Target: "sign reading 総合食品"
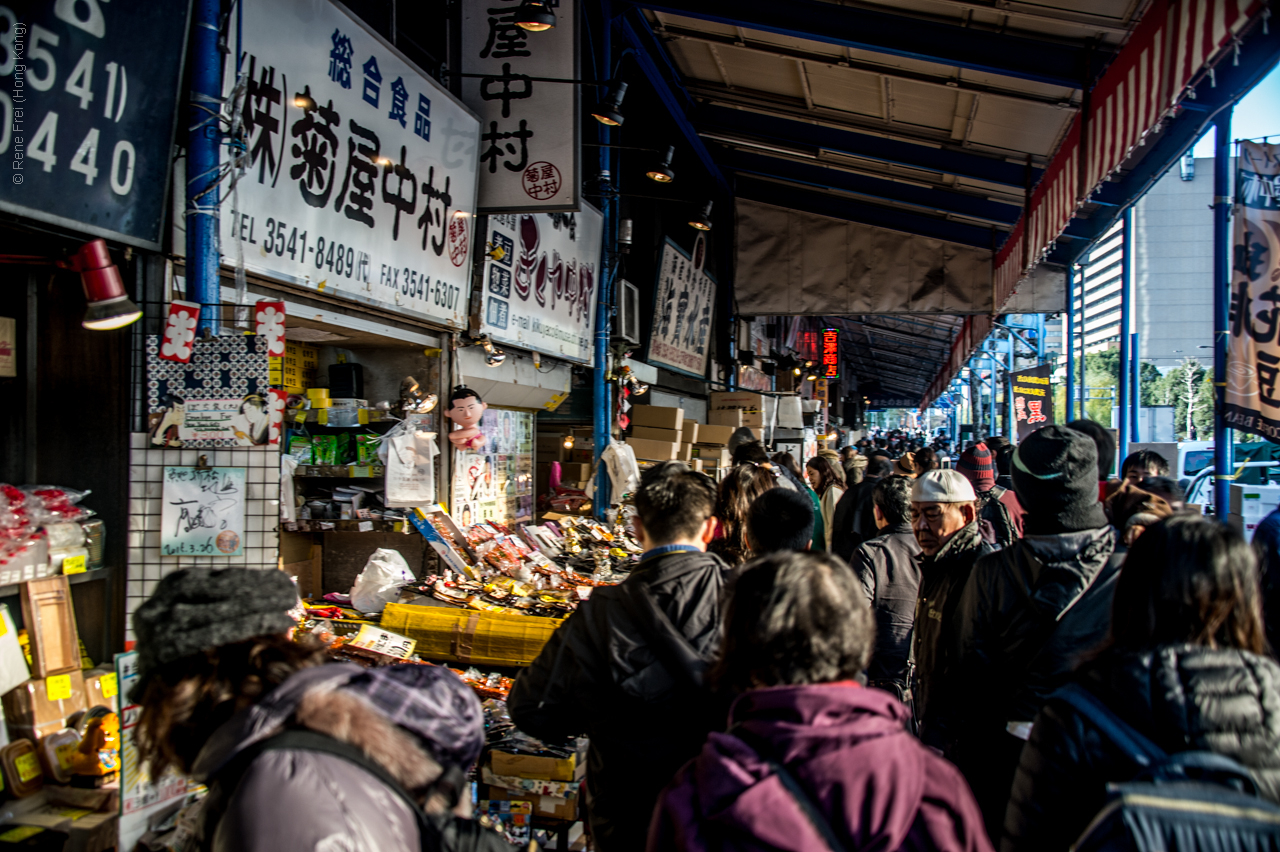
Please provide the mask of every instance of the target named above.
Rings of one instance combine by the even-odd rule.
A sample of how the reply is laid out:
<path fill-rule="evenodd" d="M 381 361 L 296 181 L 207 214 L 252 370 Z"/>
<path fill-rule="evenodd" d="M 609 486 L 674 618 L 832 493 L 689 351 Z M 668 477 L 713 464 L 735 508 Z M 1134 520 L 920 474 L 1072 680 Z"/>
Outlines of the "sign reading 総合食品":
<path fill-rule="evenodd" d="M 484 330 L 492 339 L 585 365 L 593 364 L 593 341 L 604 217 L 593 207 L 584 203 L 578 213 L 522 214 L 497 214 L 488 216 L 488 245 L 502 249 L 502 257 L 486 256 L 484 272 Z"/>
<path fill-rule="evenodd" d="M 1010 377 L 1013 396 L 1014 415 L 1017 428 L 1017 439 L 1019 443 L 1032 433 L 1043 427 L 1055 423 L 1053 392 L 1051 379 L 1052 367 L 1048 364 L 1012 373 Z"/>
<path fill-rule="evenodd" d="M 668 238 L 664 241 L 655 291 L 655 310 L 646 361 L 685 374 L 701 378 L 706 376 L 711 344 L 711 327 L 716 295 L 716 281 L 702 268 L 706 255 L 706 240 L 699 236 L 692 257 Z"/>
<path fill-rule="evenodd" d="M 146 248 L 159 249 L 189 14 L 187 0 L 158 3 L 50 0 L 0 5 L 0 157 L 6 164 L 0 201 L 2 211 Z"/>
<path fill-rule="evenodd" d="M 1280 442 L 1280 390 L 1276 389 L 1280 371 L 1280 145 L 1241 142 L 1237 164 L 1237 178 L 1234 217 L 1234 249 L 1232 255 L 1225 418 L 1228 426 Z"/>
<path fill-rule="evenodd" d="M 547 0 L 544 7 L 555 13 L 555 27 L 534 33 L 514 23 L 522 0 L 468 0 L 462 7 L 462 70 L 466 76 L 462 78 L 463 101 L 481 116 L 478 212 L 569 211 L 579 209 L 579 102 L 576 0 Z"/>
<path fill-rule="evenodd" d="M 221 214 L 221 251 L 226 264 L 242 256 L 247 270 L 302 285 L 323 293 L 459 328 L 466 324 L 472 255 L 479 121 L 460 101 L 332 0 L 244 0 L 243 45 L 228 57 L 223 86 L 230 99 L 237 81 L 237 55 L 246 88 L 240 113 L 248 149 L 247 165 Z"/>

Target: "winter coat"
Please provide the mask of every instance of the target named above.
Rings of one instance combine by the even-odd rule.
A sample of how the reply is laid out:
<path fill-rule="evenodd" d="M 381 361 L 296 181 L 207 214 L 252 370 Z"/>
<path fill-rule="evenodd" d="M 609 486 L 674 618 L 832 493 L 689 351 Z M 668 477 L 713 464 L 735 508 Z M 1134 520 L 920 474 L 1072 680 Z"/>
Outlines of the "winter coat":
<path fill-rule="evenodd" d="M 914 625 L 913 654 L 916 668 L 913 692 L 915 713 L 922 729 L 922 738 L 930 745 L 944 749 L 949 740 L 942 724 L 945 717 L 939 714 L 938 725 L 933 724 L 932 704 L 936 699 L 938 707 L 947 708 L 955 701 L 962 701 L 965 690 L 956 677 L 954 650 L 955 614 L 959 599 L 977 559 L 995 551 L 994 547 L 984 541 L 976 520 L 953 535 L 935 555 L 921 557 L 921 577 Z"/>
<path fill-rule="evenodd" d="M 1264 798 L 1280 803 L 1280 667 L 1272 659 L 1233 649 L 1219 649 L 1175 643 L 1144 651 L 1109 651 L 1079 671 L 1074 679 L 1105 703 L 1119 717 L 1154 740 L 1164 751 L 1206 750 L 1225 755 L 1251 769 Z M 1110 741 L 1066 703 L 1050 700 L 1040 712 L 1023 753 L 1006 813 L 1001 848 L 1007 852 L 1052 852 L 1066 849 L 1080 836 L 1106 799 L 1106 784 L 1130 779 L 1139 769 Z"/>
<path fill-rule="evenodd" d="M 814 520 L 811 539 L 810 550 L 815 551 L 829 549 L 830 527 L 825 521 L 821 499 L 813 489 L 807 486 L 804 490 L 812 504 Z"/>
<path fill-rule="evenodd" d="M 956 672 L 964 685 L 965 699 L 941 710 L 943 727 L 956 741 L 949 755 L 966 776 L 984 812 L 990 834 L 999 834 L 1023 742 L 1008 730 L 1010 723 L 1031 723 L 1049 695 L 1065 684 L 1082 656 L 1100 645 L 1108 635 L 1112 600 L 1121 560 L 1115 553 L 1116 535 L 1111 526 L 1053 535 L 1028 535 L 1013 545 L 978 559 L 963 591 L 956 612 Z"/>
<path fill-rule="evenodd" d="M 847 489 L 838 501 L 832 516 L 831 552 L 847 561 L 851 559 L 858 546 L 879 534 L 874 518 L 873 495 L 874 488 L 879 479 L 864 479 L 862 482 Z"/>
<path fill-rule="evenodd" d="M 302 750 L 266 751 L 249 764 L 235 789 L 225 790 L 214 780 L 204 807 L 201 848 L 218 852 L 275 852 L 292 849 L 376 849 L 382 852 L 416 852 L 422 848 L 417 820 L 407 804 L 371 773 L 336 755 Z M 345 663 L 299 670 L 256 704 L 241 711 L 214 731 L 193 765 L 193 778 L 203 783 L 215 778 L 241 751 L 281 731 L 289 722 L 361 748 L 408 790 L 423 788 L 443 771 L 411 733 L 391 722 L 364 698 L 343 691 L 340 686 L 363 669 Z"/>
<path fill-rule="evenodd" d="M 839 500 L 847 490 L 836 485 L 831 485 L 819 499 L 817 509 L 823 525 L 821 538 L 818 538 L 816 530 L 813 549 L 819 549 L 830 550 L 832 539 L 832 531 L 834 524 L 834 513 Z"/>
<path fill-rule="evenodd" d="M 906 686 L 911 637 L 920 580 L 920 563 L 922 552 L 909 523 L 895 527 L 886 529 L 883 534 L 862 544 L 854 555 L 851 565 L 865 590 L 875 618 L 875 648 L 866 674 L 871 681 L 894 680 Z"/>
<path fill-rule="evenodd" d="M 957 769 L 928 750 L 903 728 L 909 711 L 888 693 L 843 683 L 755 689 L 743 694 L 732 707 L 730 734 L 712 734 L 696 759 L 683 768 L 660 798 L 649 834 L 649 852 L 777 852 L 831 852 L 807 816 L 772 768 L 770 761 L 783 765 L 827 819 L 835 836 L 845 849 L 922 850 L 982 852 L 991 848 L 971 795 Z"/>
<path fill-rule="evenodd" d="M 844 464 L 844 468 L 846 476 L 846 485 L 852 486 L 862 482 L 868 463 L 868 458 L 860 453 L 857 453 Z"/>
<path fill-rule="evenodd" d="M 638 621 L 632 610 L 640 605 L 644 589 L 705 664 L 713 659 L 720 642 L 720 601 L 727 568 L 716 555 L 678 550 L 644 559 L 621 585 L 599 588 L 560 626 L 532 664 L 516 679 L 507 704 L 514 724 L 533 736 L 552 740 L 585 733 L 590 738 L 586 781 L 588 812 L 597 848 L 604 851 L 643 849 L 645 834 L 657 795 L 683 763 L 695 755 L 713 726 L 723 727 L 726 707 L 692 682 L 701 680 L 701 670 L 673 671 L 663 660 L 663 625 Z"/>

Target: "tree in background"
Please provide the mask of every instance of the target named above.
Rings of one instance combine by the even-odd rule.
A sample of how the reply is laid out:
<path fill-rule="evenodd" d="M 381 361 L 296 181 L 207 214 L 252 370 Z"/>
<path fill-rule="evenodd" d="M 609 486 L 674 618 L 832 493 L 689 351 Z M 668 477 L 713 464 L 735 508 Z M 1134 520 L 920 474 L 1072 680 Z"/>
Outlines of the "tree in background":
<path fill-rule="evenodd" d="M 1208 440 L 1212 438 L 1214 411 L 1214 397 L 1211 375 L 1195 358 L 1187 357 L 1180 365 L 1172 369 L 1153 385 L 1154 404 L 1171 405 L 1175 406 L 1175 431 L 1179 440 Z M 1144 387 L 1144 403 L 1146 396 Z"/>
<path fill-rule="evenodd" d="M 1087 401 L 1085 416 L 1105 425 L 1110 425 L 1112 420 L 1112 408 L 1118 395 L 1120 356 L 1118 347 L 1098 352 L 1086 353 L 1083 366 L 1078 360 L 1075 365 L 1077 388 L 1081 380 L 1081 368 L 1084 367 L 1084 381 L 1089 389 L 1088 396 L 1104 398 Z M 1155 366 L 1149 362 L 1141 362 L 1140 367 L 1140 404 L 1144 406 L 1168 404 L 1173 403 L 1164 401 L 1166 394 L 1163 377 Z M 1065 383 L 1060 383 L 1055 390 L 1056 411 L 1066 412 Z"/>

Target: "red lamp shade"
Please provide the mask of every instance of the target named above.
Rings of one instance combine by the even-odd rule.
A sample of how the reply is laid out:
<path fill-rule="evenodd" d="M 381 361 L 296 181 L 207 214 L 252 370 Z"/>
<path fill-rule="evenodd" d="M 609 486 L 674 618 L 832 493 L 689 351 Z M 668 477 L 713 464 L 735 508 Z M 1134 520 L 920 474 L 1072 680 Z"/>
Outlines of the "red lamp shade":
<path fill-rule="evenodd" d="M 131 324 L 141 317 L 142 312 L 128 297 L 119 271 L 112 261 L 104 240 L 98 239 L 84 244 L 72 257 L 70 265 L 80 273 L 88 307 L 82 326 L 87 329 L 104 330 L 119 328 Z"/>

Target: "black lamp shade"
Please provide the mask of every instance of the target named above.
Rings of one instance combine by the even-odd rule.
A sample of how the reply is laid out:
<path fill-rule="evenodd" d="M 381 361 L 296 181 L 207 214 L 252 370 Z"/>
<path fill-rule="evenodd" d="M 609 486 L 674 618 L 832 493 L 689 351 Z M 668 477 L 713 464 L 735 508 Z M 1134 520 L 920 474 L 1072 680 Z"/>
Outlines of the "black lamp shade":
<path fill-rule="evenodd" d="M 556 19 L 553 11 L 541 0 L 525 0 L 513 15 L 515 24 L 528 31 L 539 32 L 554 28 L 556 24 Z"/>

